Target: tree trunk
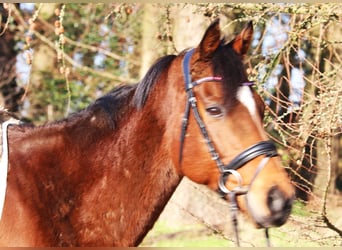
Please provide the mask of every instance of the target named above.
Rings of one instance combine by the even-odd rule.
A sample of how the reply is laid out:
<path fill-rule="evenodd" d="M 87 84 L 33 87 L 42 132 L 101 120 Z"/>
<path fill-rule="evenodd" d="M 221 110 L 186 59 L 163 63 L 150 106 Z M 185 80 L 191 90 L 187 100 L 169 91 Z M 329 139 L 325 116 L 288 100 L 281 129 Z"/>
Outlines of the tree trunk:
<path fill-rule="evenodd" d="M 173 39 L 175 48 L 179 52 L 184 50 L 184 49 L 197 46 L 200 42 L 205 30 L 210 23 L 209 19 L 205 19 L 202 12 L 200 13 L 195 9 L 199 6 L 192 4 L 182 4 L 173 7 L 171 11 L 173 19 Z"/>
<path fill-rule="evenodd" d="M 157 37 L 158 31 L 158 27 L 157 23 L 160 15 L 163 10 L 156 5 L 158 4 L 146 3 L 143 6 L 143 15 L 141 23 L 142 29 L 141 52 L 141 58 L 140 79 L 144 76 L 155 60 L 160 56 L 160 52 L 158 49 L 158 41 Z"/>
<path fill-rule="evenodd" d="M 341 93 L 342 95 L 340 84 L 342 80 L 342 74 L 337 65 L 341 63 L 335 55 L 340 55 L 342 52 L 342 46 L 333 44 L 330 48 L 325 50 L 322 54 L 321 63 L 323 72 L 336 72 L 335 78 L 331 77 L 331 81 L 323 82 L 320 88 L 318 97 L 321 104 L 320 121 L 320 130 L 323 135 L 317 146 L 318 169 L 315 184 L 317 188 L 314 193 L 317 195 L 322 196 L 322 191 L 319 190 L 323 187 L 323 193 L 326 192 L 330 193 L 334 192 L 337 178 L 340 171 L 338 165 L 339 160 L 340 142 L 338 133 L 342 125 L 342 106 Z M 331 41 L 342 41 L 342 29 L 339 25 L 333 24 L 326 29 L 326 40 Z M 331 58 L 330 62 L 326 63 L 326 58 Z"/>
<path fill-rule="evenodd" d="M 342 93 L 341 83 L 342 81 L 342 71 L 338 68 L 336 74 L 336 78 L 334 82 L 333 90 L 335 93 L 335 98 L 332 103 L 334 108 L 333 113 L 331 131 L 334 134 L 331 143 L 331 162 L 332 166 L 331 187 L 331 191 L 335 191 L 338 185 L 342 185 L 342 97 L 341 99 Z M 327 40 L 331 41 L 342 41 L 342 27 L 337 23 L 335 23 L 329 27 L 327 35 Z M 341 61 L 336 57 L 342 55 L 342 46 L 340 42 L 337 42 L 334 48 L 335 53 L 332 59 L 332 63 L 335 67 L 340 67 Z M 331 64 L 326 64 L 326 71 L 329 72 L 337 69 L 331 69 Z"/>

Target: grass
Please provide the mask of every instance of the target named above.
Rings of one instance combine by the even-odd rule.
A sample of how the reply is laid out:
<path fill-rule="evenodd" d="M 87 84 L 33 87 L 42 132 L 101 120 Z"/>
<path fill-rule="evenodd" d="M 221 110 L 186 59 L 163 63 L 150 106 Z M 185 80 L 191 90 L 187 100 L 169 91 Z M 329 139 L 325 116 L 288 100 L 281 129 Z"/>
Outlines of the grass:
<path fill-rule="evenodd" d="M 295 215 L 305 217 L 310 216 L 310 213 L 305 206 L 305 204 L 304 203 L 299 201 L 295 201 L 292 208 L 292 214 Z"/>
<path fill-rule="evenodd" d="M 140 246 L 159 247 L 221 247 L 234 246 L 234 243 L 226 240 L 222 236 L 215 234 L 207 229 L 205 226 L 199 224 L 187 225 L 173 226 L 169 225 L 165 222 L 161 221 L 157 221 L 153 229 L 144 240 Z"/>
<path fill-rule="evenodd" d="M 158 221 L 155 225 L 153 229 L 144 240 L 140 246 L 143 247 L 235 247 L 235 242 L 225 239 L 220 235 L 216 234 L 199 224 L 193 225 L 170 226 L 162 221 Z M 286 225 L 281 228 L 272 228 L 270 231 L 270 238 L 272 246 L 281 247 L 318 247 L 320 244 L 309 239 L 306 240 L 302 238 L 300 239 L 292 225 Z M 248 231 L 243 230 L 240 234 L 241 246 L 252 246 L 252 241 L 254 246 L 261 247 L 266 247 L 266 242 L 262 231 L 251 227 L 248 225 Z"/>

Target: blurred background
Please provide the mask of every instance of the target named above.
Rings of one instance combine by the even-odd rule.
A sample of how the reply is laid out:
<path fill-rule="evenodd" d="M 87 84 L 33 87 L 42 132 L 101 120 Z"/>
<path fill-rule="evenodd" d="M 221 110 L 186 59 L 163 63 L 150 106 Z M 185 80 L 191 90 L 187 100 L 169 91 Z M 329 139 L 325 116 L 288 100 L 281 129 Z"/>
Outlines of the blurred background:
<path fill-rule="evenodd" d="M 210 22 L 219 17 L 221 21 L 221 29 L 227 40 L 232 39 L 251 19 L 255 29 L 252 46 L 245 61 L 249 79 L 255 82 L 257 91 L 262 95 L 267 106 L 264 124 L 271 139 L 276 143 L 283 162 L 296 188 L 296 201 L 293 213 L 285 226 L 270 231 L 272 244 L 276 246 L 342 246 L 342 72 L 341 68 L 342 50 L 342 5 L 337 3 L 310 4 L 306 3 L 245 3 L 223 4 L 208 3 L 204 4 L 92 3 L 76 4 L 44 3 L 0 3 L 0 105 L 14 113 L 22 120 L 39 125 L 50 121 L 64 118 L 69 114 L 84 108 L 96 99 L 120 84 L 135 84 L 141 79 L 156 59 L 167 54 L 176 54 L 187 48 L 196 46 Z M 219 199 L 215 193 L 184 178 L 153 229 L 144 240 L 141 246 L 234 246 L 234 237 L 230 220 L 229 205 Z M 242 246 L 265 246 L 263 232 L 254 228 L 243 215 L 239 215 L 239 225 Z"/>

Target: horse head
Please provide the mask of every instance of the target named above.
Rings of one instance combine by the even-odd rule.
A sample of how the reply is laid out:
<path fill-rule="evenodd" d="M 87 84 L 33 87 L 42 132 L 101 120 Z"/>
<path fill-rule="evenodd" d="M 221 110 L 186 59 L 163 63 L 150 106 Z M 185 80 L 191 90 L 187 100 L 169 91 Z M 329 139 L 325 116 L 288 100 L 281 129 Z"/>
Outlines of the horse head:
<path fill-rule="evenodd" d="M 210 188 L 217 191 L 227 199 L 236 199 L 238 207 L 249 214 L 258 227 L 267 228 L 284 224 L 289 216 L 294 198 L 294 189 L 288 176 L 282 165 L 274 144 L 268 140 L 263 124 L 263 118 L 265 106 L 261 98 L 253 88 L 253 83 L 249 82 L 244 68 L 243 61 L 251 42 L 253 33 L 252 23 L 248 23 L 246 27 L 231 41 L 227 43 L 221 37 L 219 21 L 215 20 L 206 31 L 199 45 L 195 48 L 184 52 L 181 56 L 182 64 L 182 80 L 177 80 L 175 89 L 180 92 L 177 103 L 181 103 L 182 116 L 177 117 L 171 121 L 173 127 L 177 127 L 174 137 L 173 160 L 180 173 L 195 182 L 206 185 Z M 169 70 L 179 71 L 175 62 Z"/>

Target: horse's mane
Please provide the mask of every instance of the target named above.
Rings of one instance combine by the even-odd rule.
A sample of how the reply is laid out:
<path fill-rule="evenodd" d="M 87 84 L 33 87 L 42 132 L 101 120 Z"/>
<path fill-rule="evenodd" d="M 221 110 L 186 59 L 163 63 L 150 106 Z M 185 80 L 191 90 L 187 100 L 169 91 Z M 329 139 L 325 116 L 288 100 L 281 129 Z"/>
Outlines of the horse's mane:
<path fill-rule="evenodd" d="M 101 114 L 106 117 L 112 127 L 115 127 L 115 125 L 129 107 L 137 108 L 139 109 L 143 107 L 147 99 L 150 92 L 157 81 L 161 73 L 168 68 L 173 60 L 177 56 L 173 55 L 169 55 L 159 58 L 153 66 L 149 69 L 145 76 L 138 84 L 134 85 L 126 85 L 115 88 L 114 90 L 100 98 L 96 100 L 94 104 L 90 105 L 88 108 L 91 112 Z"/>
<path fill-rule="evenodd" d="M 157 80 L 162 72 L 168 68 L 172 62 L 176 57 L 175 55 L 167 55 L 163 57 L 162 57 L 156 61 L 154 65 L 149 69 L 145 76 L 140 82 L 137 86 L 137 88 L 135 94 L 133 98 L 133 105 L 134 105 L 139 109 L 143 107 L 151 90 L 157 81 Z"/>
<path fill-rule="evenodd" d="M 130 101 L 132 96 L 136 89 L 136 85 L 122 85 L 117 87 L 105 95 L 96 100 L 93 104 L 89 105 L 84 112 L 88 112 L 92 117 L 96 116 L 97 123 L 101 123 L 99 127 L 103 127 L 106 125 L 111 128 L 114 129 L 117 123 L 126 112 L 125 112 L 130 106 Z M 77 116 L 77 112 L 75 115 Z"/>

